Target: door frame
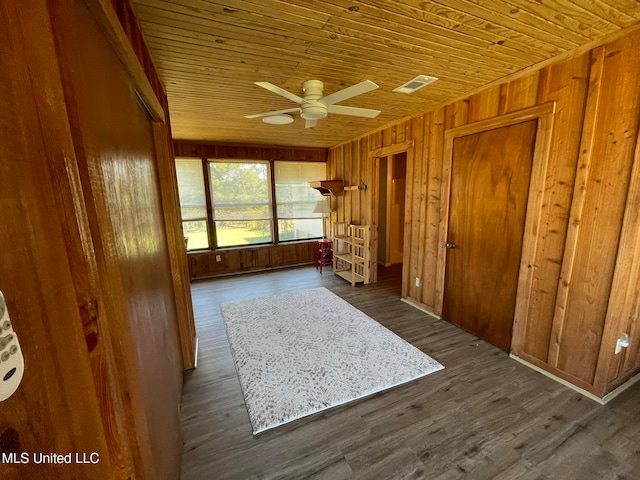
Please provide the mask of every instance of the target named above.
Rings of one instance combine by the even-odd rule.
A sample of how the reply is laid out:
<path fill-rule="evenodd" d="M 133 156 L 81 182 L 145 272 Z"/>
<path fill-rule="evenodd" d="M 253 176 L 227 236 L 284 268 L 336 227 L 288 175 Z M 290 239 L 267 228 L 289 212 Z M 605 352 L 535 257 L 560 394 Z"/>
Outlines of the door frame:
<path fill-rule="evenodd" d="M 389 208 L 391 197 L 391 186 L 393 182 L 393 173 L 397 159 L 396 156 L 407 152 L 403 151 L 385 156 L 376 157 L 375 162 L 375 167 L 377 172 L 378 184 L 378 200 L 377 204 L 378 212 L 378 229 L 379 229 L 381 221 L 380 216 L 380 207 L 383 202 L 380 186 L 384 180 L 386 184 L 384 203 L 385 205 L 385 233 L 384 237 L 385 253 L 385 261 L 381 263 L 379 257 L 377 260 L 379 265 L 383 265 L 386 267 L 393 265 L 389 248 L 391 241 L 391 230 L 390 228 L 392 215 Z M 404 242 L 404 216 L 406 209 L 406 185 L 403 194 L 405 203 L 405 207 L 402 212 L 402 233 Z M 383 179 L 380 173 L 383 158 L 385 159 L 386 167 L 386 178 Z M 378 230 L 378 239 L 377 246 L 379 251 L 382 236 Z M 405 165 L 405 174 L 404 179 L 406 182 L 406 166 L 408 155 L 404 157 Z M 402 254 L 402 261 L 404 261 L 404 248 Z"/>
<path fill-rule="evenodd" d="M 369 151 L 368 161 L 373 163 L 373 171 L 371 203 L 371 219 L 373 227 L 370 234 L 371 270 L 371 282 L 377 281 L 378 234 L 379 204 L 380 158 L 406 152 L 407 156 L 407 170 L 406 177 L 409 178 L 410 165 L 413 165 L 414 147 L 414 139 L 403 142 L 394 144 Z M 406 299 L 408 276 L 409 271 L 406 267 L 407 250 L 403 249 L 402 287 L 401 297 Z M 403 239 L 404 245 L 407 245 L 407 229 L 406 227 L 407 213 L 411 206 L 407 199 L 407 191 L 405 188 L 405 228 L 403 228 Z"/>
<path fill-rule="evenodd" d="M 444 245 L 447 240 L 450 210 L 451 178 L 453 155 L 453 145 L 456 138 L 479 133 L 536 119 L 538 120 L 525 218 L 525 222 L 516 295 L 516 304 L 514 318 L 526 318 L 527 314 L 533 276 L 533 260 L 539 240 L 539 229 L 542 213 L 542 202 L 545 185 L 545 174 L 548 165 L 556 104 L 550 101 L 544 104 L 446 130 L 443 160 L 443 179 L 441 192 L 442 206 L 438 239 L 441 251 L 437 261 L 435 304 L 435 314 L 442 316 L 444 303 L 447 250 Z M 522 332 L 517 332 L 515 323 L 512 335 L 512 351 L 518 341 L 522 341 Z"/>
<path fill-rule="evenodd" d="M 388 155 L 384 157 L 380 156 L 375 158 L 375 171 L 377 172 L 378 184 L 377 182 L 378 192 L 376 205 L 378 212 L 377 222 L 378 220 L 377 252 L 378 256 L 380 252 L 380 243 L 385 244 L 385 260 L 383 263 L 384 267 L 390 266 L 388 249 L 389 245 L 390 229 L 389 230 L 390 220 L 390 215 L 388 205 L 389 201 L 389 179 L 391 172 L 390 165 L 393 161 L 393 155 Z M 380 234 L 381 218 L 381 206 L 384 200 L 385 207 L 385 231 L 383 243 L 381 240 L 383 236 Z M 386 159 L 386 178 L 383 179 L 381 173 L 381 168 L 383 164 L 383 159 Z M 382 193 L 381 185 L 384 181 L 386 184 L 384 199 Z M 379 266 L 381 263 L 379 258 L 377 258 L 378 264 Z"/>

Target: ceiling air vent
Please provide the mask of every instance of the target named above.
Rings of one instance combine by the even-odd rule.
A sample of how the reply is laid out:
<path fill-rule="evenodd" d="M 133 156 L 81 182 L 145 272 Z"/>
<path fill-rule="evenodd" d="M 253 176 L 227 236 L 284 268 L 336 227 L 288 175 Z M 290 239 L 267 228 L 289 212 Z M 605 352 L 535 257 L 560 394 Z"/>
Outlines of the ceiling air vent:
<path fill-rule="evenodd" d="M 392 91 L 396 92 L 410 94 L 423 87 L 438 80 L 438 78 L 425 75 L 419 75 L 413 79 L 397 88 Z"/>

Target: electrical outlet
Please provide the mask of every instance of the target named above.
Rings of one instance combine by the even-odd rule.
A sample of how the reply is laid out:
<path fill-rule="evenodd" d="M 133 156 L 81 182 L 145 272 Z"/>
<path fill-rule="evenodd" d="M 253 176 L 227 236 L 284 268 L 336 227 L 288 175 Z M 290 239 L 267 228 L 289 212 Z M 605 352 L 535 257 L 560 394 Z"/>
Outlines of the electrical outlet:
<path fill-rule="evenodd" d="M 415 282 L 416 287 L 420 287 L 421 281 L 419 277 L 416 277 Z"/>
<path fill-rule="evenodd" d="M 216 262 L 221 262 L 221 255 L 216 255 Z"/>

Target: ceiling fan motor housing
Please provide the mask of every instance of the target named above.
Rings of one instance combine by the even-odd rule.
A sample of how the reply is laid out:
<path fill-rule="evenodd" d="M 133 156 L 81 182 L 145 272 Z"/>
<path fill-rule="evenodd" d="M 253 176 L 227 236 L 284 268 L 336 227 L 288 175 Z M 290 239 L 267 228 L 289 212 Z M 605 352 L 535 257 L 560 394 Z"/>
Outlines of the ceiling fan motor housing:
<path fill-rule="evenodd" d="M 320 100 L 323 96 L 323 89 L 324 85 L 322 81 L 316 80 L 308 80 L 303 83 L 304 100 Z"/>
<path fill-rule="evenodd" d="M 319 101 L 323 96 L 323 82 L 318 80 L 308 80 L 303 83 L 304 101 L 301 105 L 301 117 L 306 120 L 319 120 L 327 117 L 327 109 L 325 105 Z"/>

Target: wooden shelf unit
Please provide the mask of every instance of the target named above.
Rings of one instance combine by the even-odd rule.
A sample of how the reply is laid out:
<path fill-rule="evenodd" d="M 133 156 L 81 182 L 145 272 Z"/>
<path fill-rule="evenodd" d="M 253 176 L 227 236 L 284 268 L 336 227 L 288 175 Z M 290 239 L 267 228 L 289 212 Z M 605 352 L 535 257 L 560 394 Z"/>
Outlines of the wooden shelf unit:
<path fill-rule="evenodd" d="M 369 237 L 370 229 L 368 225 L 356 225 L 345 223 L 338 223 L 335 225 L 334 246 L 334 260 L 333 269 L 334 273 L 354 285 L 357 283 L 369 284 L 370 280 Z"/>

